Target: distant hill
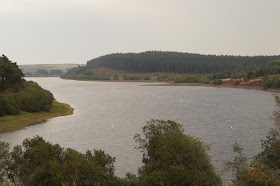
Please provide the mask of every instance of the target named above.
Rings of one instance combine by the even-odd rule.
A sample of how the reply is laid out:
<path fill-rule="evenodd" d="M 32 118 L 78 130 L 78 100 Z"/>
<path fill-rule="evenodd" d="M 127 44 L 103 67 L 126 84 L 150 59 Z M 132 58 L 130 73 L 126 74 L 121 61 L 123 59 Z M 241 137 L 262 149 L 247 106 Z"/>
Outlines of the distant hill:
<path fill-rule="evenodd" d="M 196 74 L 211 74 L 225 71 L 229 71 L 245 69 L 251 68 L 255 66 L 259 66 L 264 64 L 270 61 L 280 59 L 280 56 L 236 56 L 220 55 L 222 56 L 214 55 L 205 55 L 188 53 L 172 52 L 150 51 L 139 53 L 121 53 L 111 54 L 99 57 L 88 61 L 86 66 L 87 70 L 103 67 L 119 70 L 131 73 L 143 73 L 160 72 L 173 73 Z"/>
<path fill-rule="evenodd" d="M 84 66 L 86 65 L 76 64 L 35 64 L 33 65 L 19 65 L 19 68 L 24 72 L 25 76 L 59 76 L 62 74 L 64 74 L 70 69 L 79 66 Z M 50 73 L 52 72 L 60 72 L 58 73 Z M 59 73 L 61 72 L 61 74 Z M 43 73 L 40 73 L 41 72 Z"/>

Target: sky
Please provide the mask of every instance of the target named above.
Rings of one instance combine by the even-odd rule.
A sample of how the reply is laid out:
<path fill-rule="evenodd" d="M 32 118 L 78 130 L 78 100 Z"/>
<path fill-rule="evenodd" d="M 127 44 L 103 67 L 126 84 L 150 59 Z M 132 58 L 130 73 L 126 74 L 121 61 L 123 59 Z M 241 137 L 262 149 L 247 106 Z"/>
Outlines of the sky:
<path fill-rule="evenodd" d="M 0 52 L 19 64 L 63 64 L 67 63 L 84 64 L 89 60 L 100 56 L 112 53 L 142 52 L 152 50 L 173 51 L 206 54 L 225 55 L 280 55 L 280 0 L 0 0 Z"/>

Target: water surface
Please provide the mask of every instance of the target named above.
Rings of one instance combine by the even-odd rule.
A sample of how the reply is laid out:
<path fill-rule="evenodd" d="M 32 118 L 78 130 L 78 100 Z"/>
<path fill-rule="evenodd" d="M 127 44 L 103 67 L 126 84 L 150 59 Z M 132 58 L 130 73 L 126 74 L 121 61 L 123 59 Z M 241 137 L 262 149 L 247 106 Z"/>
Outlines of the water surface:
<path fill-rule="evenodd" d="M 173 120 L 183 125 L 185 133 L 199 137 L 212 147 L 209 153 L 212 157 L 212 161 L 217 170 L 221 171 L 223 167 L 223 162 L 232 159 L 231 146 L 235 141 L 243 146 L 248 156 L 254 155 L 260 151 L 261 139 L 264 139 L 269 129 L 273 126 L 273 122 L 270 118 L 275 108 L 274 94 L 264 91 L 244 89 L 201 87 L 147 86 L 139 86 L 148 83 L 134 82 L 91 82 L 67 80 L 56 78 L 26 78 L 37 82 L 46 89 L 50 90 L 58 101 L 70 104 L 75 110 L 73 115 L 51 119 L 42 124 L 28 127 L 26 129 L 8 133 L 0 134 L 0 140 L 8 142 L 14 145 L 19 144 L 26 138 L 38 135 L 53 143 L 57 143 L 64 147 L 70 147 L 82 152 L 94 149 L 101 149 L 112 156 L 116 157 L 116 174 L 123 177 L 127 172 L 136 173 L 141 164 L 142 153 L 134 149 L 136 145 L 133 138 L 136 133 L 141 133 L 141 129 L 149 119 L 156 119 Z"/>

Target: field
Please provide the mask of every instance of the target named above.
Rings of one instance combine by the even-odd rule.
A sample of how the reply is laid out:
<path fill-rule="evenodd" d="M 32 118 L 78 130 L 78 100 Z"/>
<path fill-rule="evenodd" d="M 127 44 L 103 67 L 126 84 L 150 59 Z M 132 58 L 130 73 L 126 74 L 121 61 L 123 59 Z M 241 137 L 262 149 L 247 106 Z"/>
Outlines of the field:
<path fill-rule="evenodd" d="M 19 65 L 19 67 L 21 70 L 22 68 L 24 73 L 36 73 L 38 69 L 44 69 L 48 71 L 50 71 L 54 69 L 56 69 L 60 70 L 64 73 L 66 73 L 68 69 L 76 67 L 80 65 L 81 66 L 83 66 L 83 64 L 36 64 L 34 65 Z"/>
<path fill-rule="evenodd" d="M 6 115 L 2 117 L 0 117 L 0 132 L 7 132 L 9 131 L 22 129 L 30 125 L 38 124 L 43 122 L 47 119 L 54 118 L 52 117 L 64 116 L 73 114 L 74 109 L 70 107 L 70 105 L 54 101 L 53 105 L 50 111 L 48 112 L 43 111 L 41 112 L 32 113 L 26 112 L 22 112 L 18 115 L 14 116 L 15 115 Z"/>

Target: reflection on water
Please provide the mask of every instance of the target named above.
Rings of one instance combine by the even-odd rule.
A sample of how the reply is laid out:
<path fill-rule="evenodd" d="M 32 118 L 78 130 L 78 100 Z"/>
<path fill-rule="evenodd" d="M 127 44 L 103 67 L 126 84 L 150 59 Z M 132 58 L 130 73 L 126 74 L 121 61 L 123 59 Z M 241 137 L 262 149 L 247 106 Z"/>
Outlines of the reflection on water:
<path fill-rule="evenodd" d="M 211 145 L 211 149 L 209 153 L 212 157 L 212 161 L 217 170 L 221 171 L 223 167 L 223 162 L 232 159 L 231 148 L 231 144 L 237 142 L 243 146 L 248 156 L 252 156 L 260 151 L 261 142 L 260 140 L 265 138 L 267 131 L 273 126 L 273 121 L 269 119 L 275 109 L 274 97 L 272 93 L 263 91 L 241 89 L 198 87 L 140 86 L 148 83 L 114 82 L 91 82 L 64 80 L 57 78 L 31 78 L 45 88 L 51 91 L 58 100 L 69 104 L 75 109 L 74 114 L 70 116 L 54 118 L 49 120 L 43 124 L 27 127 L 26 129 L 14 132 L 0 134 L 0 140 L 8 142 L 14 145 L 19 144 L 26 138 L 38 135 L 53 143 L 58 143 L 64 147 L 69 147 L 84 152 L 90 149 L 101 149 L 112 156 L 116 157 L 116 172 L 118 176 L 123 176 L 128 172 L 136 173 L 141 164 L 142 154 L 133 148 L 136 144 L 133 139 L 134 135 L 141 132 L 141 127 L 145 126 L 145 121 L 152 119 L 174 120 L 183 125 L 185 129 L 185 133 L 199 137 L 205 142 Z"/>

